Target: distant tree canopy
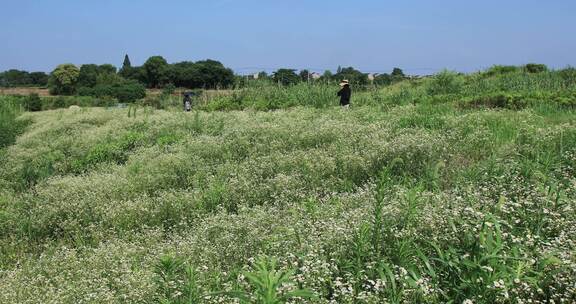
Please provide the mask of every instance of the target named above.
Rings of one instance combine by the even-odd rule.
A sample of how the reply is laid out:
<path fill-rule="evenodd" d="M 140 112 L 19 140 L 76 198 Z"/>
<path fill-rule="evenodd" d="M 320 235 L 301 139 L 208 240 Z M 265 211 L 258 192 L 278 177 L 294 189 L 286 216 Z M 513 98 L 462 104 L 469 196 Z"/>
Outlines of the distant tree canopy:
<path fill-rule="evenodd" d="M 227 68 L 218 61 L 208 59 L 196 62 L 186 61 L 170 64 L 161 56 L 152 56 L 140 67 L 130 67 L 124 66 L 120 72 L 121 76 L 141 82 L 150 88 L 161 88 L 167 85 L 171 84 L 178 87 L 215 89 L 229 87 L 234 83 L 234 74 L 232 70 Z"/>
<path fill-rule="evenodd" d="M 309 81 L 311 76 L 311 73 L 306 69 L 299 71 L 299 75 L 302 81 L 305 82 Z"/>
<path fill-rule="evenodd" d="M 94 64 L 85 64 L 80 67 L 77 85 L 81 87 L 93 87 L 97 84 L 97 80 L 99 76 L 107 74 L 116 75 L 116 68 L 109 64 L 104 64 L 99 66 Z"/>
<path fill-rule="evenodd" d="M 34 72 L 30 73 L 26 71 L 13 69 L 0 73 L 0 86 L 6 87 L 25 86 L 46 86 L 48 82 L 48 75 L 43 72 Z"/>
<path fill-rule="evenodd" d="M 548 67 L 544 64 L 529 63 L 524 66 L 524 70 L 529 73 L 537 73 L 544 72 L 548 70 Z"/>
<path fill-rule="evenodd" d="M 390 85 L 392 82 L 392 77 L 390 74 L 384 73 L 383 74 L 379 74 L 375 76 L 374 80 L 374 84 L 379 85 Z"/>
<path fill-rule="evenodd" d="M 290 69 L 282 68 L 277 70 L 277 71 L 273 73 L 273 80 L 278 83 L 284 85 L 289 85 L 298 83 L 301 79 L 298 74 L 296 74 L 295 69 Z"/>
<path fill-rule="evenodd" d="M 395 82 L 400 81 L 406 79 L 406 75 L 404 73 L 402 69 L 395 67 L 391 73 L 391 82 Z"/>
<path fill-rule="evenodd" d="M 168 62 L 161 56 L 152 56 L 144 63 L 143 67 L 145 72 L 146 84 L 151 88 L 158 88 L 165 79 L 167 72 Z"/>
<path fill-rule="evenodd" d="M 78 79 L 80 72 L 76 66 L 72 64 L 61 64 L 52 72 L 49 81 L 50 90 L 51 94 L 60 95 L 71 95 L 75 93 Z"/>
<path fill-rule="evenodd" d="M 328 80 L 332 79 L 333 75 L 333 74 L 330 70 L 326 70 L 322 75 L 322 78 L 326 80 Z"/>
<path fill-rule="evenodd" d="M 337 72 L 334 76 L 333 74 L 333 79 L 339 81 L 346 79 L 347 80 L 352 84 L 361 85 L 366 85 L 368 82 L 368 75 L 357 70 L 352 67 L 347 67 L 343 68 L 339 67 Z"/>

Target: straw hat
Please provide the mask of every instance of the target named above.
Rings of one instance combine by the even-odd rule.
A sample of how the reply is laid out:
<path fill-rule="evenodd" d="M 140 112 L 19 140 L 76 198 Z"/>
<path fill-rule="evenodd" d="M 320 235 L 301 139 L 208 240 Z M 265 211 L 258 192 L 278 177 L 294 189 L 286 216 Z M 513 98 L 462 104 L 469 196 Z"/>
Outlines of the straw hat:
<path fill-rule="evenodd" d="M 349 85 L 349 81 L 347 80 L 342 80 L 339 84 L 340 86 Z"/>

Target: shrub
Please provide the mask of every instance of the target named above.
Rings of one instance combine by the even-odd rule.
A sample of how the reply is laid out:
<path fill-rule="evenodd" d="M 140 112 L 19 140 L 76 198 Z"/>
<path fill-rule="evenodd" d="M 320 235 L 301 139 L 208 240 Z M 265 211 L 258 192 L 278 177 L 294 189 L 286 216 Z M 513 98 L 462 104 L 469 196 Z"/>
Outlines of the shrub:
<path fill-rule="evenodd" d="M 144 86 L 134 81 L 125 81 L 125 82 L 113 84 L 97 84 L 93 89 L 87 88 L 82 88 L 81 93 L 79 90 L 79 95 L 86 96 L 91 96 L 101 98 L 111 97 L 116 99 L 121 102 L 133 102 L 146 96 L 146 92 Z"/>
<path fill-rule="evenodd" d="M 427 90 L 429 94 L 450 94 L 459 93 L 463 85 L 463 80 L 457 73 L 446 70 L 436 74 L 429 84 Z"/>
<path fill-rule="evenodd" d="M 478 107 L 500 108 L 513 109 L 515 110 L 525 108 L 533 99 L 521 95 L 513 94 L 500 93 L 492 94 L 480 97 L 471 98 L 464 101 L 463 104 L 467 106 Z"/>
<path fill-rule="evenodd" d="M 82 96 L 94 96 L 94 89 L 90 87 L 79 87 L 77 90 L 77 95 Z"/>
<path fill-rule="evenodd" d="M 164 87 L 162 91 L 162 95 L 167 96 L 168 96 L 172 95 L 175 91 L 176 87 L 171 83 L 170 83 L 165 86 Z"/>
<path fill-rule="evenodd" d="M 576 84 L 576 68 L 570 67 L 563 69 L 558 72 L 561 78 L 565 80 L 566 82 L 567 83 L 573 85 L 575 82 Z"/>
<path fill-rule="evenodd" d="M 273 80 L 278 83 L 286 86 L 288 85 L 292 85 L 297 83 L 300 81 L 300 77 L 295 73 L 295 70 L 291 69 L 286 69 L 282 68 L 284 69 L 280 69 L 273 73 Z"/>
<path fill-rule="evenodd" d="M 113 86 L 113 97 L 117 98 L 121 102 L 133 102 L 146 96 L 146 92 L 144 86 L 136 82 L 127 82 L 120 85 Z"/>
<path fill-rule="evenodd" d="M 495 65 L 494 65 L 488 69 L 484 72 L 484 75 L 488 76 L 492 76 L 496 75 L 505 74 L 516 72 L 520 69 L 516 66 Z"/>
<path fill-rule="evenodd" d="M 162 109 L 163 107 L 162 100 L 159 98 L 154 96 L 150 96 L 143 99 L 138 103 L 142 105 L 143 106 L 147 106 L 158 109 Z"/>
<path fill-rule="evenodd" d="M 529 73 L 539 73 L 547 71 L 548 69 L 546 65 L 542 64 L 529 63 L 524 66 L 524 70 Z"/>
<path fill-rule="evenodd" d="M 24 108 L 28 111 L 38 111 L 42 110 L 42 102 L 38 94 L 34 93 L 32 94 L 31 94 L 25 99 L 24 104 Z"/>

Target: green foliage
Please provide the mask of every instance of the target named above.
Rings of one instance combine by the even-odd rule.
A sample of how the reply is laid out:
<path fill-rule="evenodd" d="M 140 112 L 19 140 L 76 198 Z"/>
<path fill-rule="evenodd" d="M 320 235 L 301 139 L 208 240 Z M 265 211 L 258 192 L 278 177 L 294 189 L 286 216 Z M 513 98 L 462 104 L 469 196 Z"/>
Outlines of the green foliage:
<path fill-rule="evenodd" d="M 46 73 L 42 72 L 31 72 L 30 75 L 31 83 L 29 84 L 33 85 L 45 87 L 48 83 L 49 76 Z"/>
<path fill-rule="evenodd" d="M 16 136 L 23 132 L 24 128 L 29 124 L 29 120 L 22 119 L 18 119 L 18 117 L 22 111 L 20 103 L 17 99 L 9 97 L 0 97 L 0 150 L 14 143 L 16 139 Z"/>
<path fill-rule="evenodd" d="M 121 102 L 133 102 L 146 96 L 146 92 L 144 86 L 136 82 L 126 82 L 119 85 L 112 86 L 113 93 L 112 91 L 113 96 Z"/>
<path fill-rule="evenodd" d="M 300 83 L 286 87 L 264 81 L 249 81 L 245 88 L 228 91 L 205 91 L 193 101 L 199 104 L 192 113 L 181 112 L 181 99 L 175 100 L 178 111 L 168 111 L 130 105 L 127 109 L 89 108 L 19 113 L 26 97 L 0 97 L 0 108 L 11 101 L 15 107 L 0 118 L 0 130 L 12 130 L 13 122 L 30 121 L 24 133 L 9 131 L 7 148 L 0 149 L 0 303 L 36 302 L 75 303 L 97 298 L 110 303 L 228 303 L 236 301 L 295 303 L 473 303 L 567 302 L 573 299 L 576 265 L 571 255 L 575 246 L 576 145 L 575 110 L 570 104 L 575 98 L 571 70 L 528 73 L 453 75 L 461 84 L 460 89 L 431 94 L 428 88 L 436 79 L 407 80 L 382 87 L 371 86 L 354 89 L 353 100 L 358 106 L 344 111 L 336 106 L 337 83 Z M 97 97 L 42 97 L 42 108 L 98 103 Z M 161 108 L 170 108 L 173 101 L 157 98 Z M 199 109 L 246 109 L 242 111 L 207 112 Z M 103 83 L 114 82 L 115 77 L 102 77 Z"/>
<path fill-rule="evenodd" d="M 433 95 L 452 94 L 459 94 L 464 84 L 463 80 L 456 72 L 452 72 L 447 70 L 444 70 L 439 73 L 435 75 L 433 79 L 429 82 L 427 90 L 429 94 Z"/>
<path fill-rule="evenodd" d="M 48 81 L 48 75 L 43 72 L 30 72 L 13 69 L 0 73 L 0 86 L 5 87 L 31 86 L 46 86 Z"/>
<path fill-rule="evenodd" d="M 322 80 L 325 81 L 329 81 L 333 78 L 333 74 L 330 70 L 326 70 L 322 75 Z"/>
<path fill-rule="evenodd" d="M 494 65 L 485 71 L 484 74 L 487 76 L 491 76 L 504 74 L 513 73 L 521 70 L 516 66 L 496 65 Z"/>
<path fill-rule="evenodd" d="M 24 108 L 28 111 L 38 111 L 42 110 L 42 102 L 38 94 L 29 94 L 25 100 L 24 98 L 23 104 Z"/>
<path fill-rule="evenodd" d="M 232 71 L 224 67 L 220 62 L 212 60 L 201 60 L 203 61 L 191 62 L 186 61 L 168 65 L 163 69 L 163 73 L 160 77 L 160 82 L 161 86 L 172 84 L 178 87 L 215 89 L 222 88 L 226 88 L 233 84 L 234 80 L 234 76 Z M 151 84 L 147 82 L 149 86 Z"/>
<path fill-rule="evenodd" d="M 301 70 L 298 74 L 302 82 L 307 82 L 311 80 L 310 72 L 308 70 L 304 69 L 305 70 Z"/>
<path fill-rule="evenodd" d="M 165 85 L 162 91 L 162 95 L 166 97 L 171 95 L 175 93 L 176 88 L 173 83 L 168 83 L 170 84 Z"/>
<path fill-rule="evenodd" d="M 155 88 L 159 87 L 166 76 L 166 71 L 168 67 L 168 64 L 165 59 L 161 56 L 152 56 L 146 61 L 142 67 L 145 72 L 146 84 L 151 88 Z"/>
<path fill-rule="evenodd" d="M 252 291 L 244 291 L 230 292 L 224 293 L 239 299 L 244 303 L 267 304 L 283 304 L 295 298 L 306 299 L 314 298 L 313 292 L 305 289 L 298 289 L 285 292 L 281 292 L 282 286 L 291 282 L 290 277 L 293 272 L 287 271 L 277 270 L 277 260 L 264 257 L 259 257 L 254 263 L 252 271 L 243 273 L 251 287 Z"/>
<path fill-rule="evenodd" d="M 72 64 L 61 64 L 53 71 L 52 71 L 49 82 L 50 90 L 51 94 L 56 95 L 70 95 L 74 94 L 76 90 L 76 86 L 80 72 L 76 66 Z"/>
<path fill-rule="evenodd" d="M 538 93 L 522 95 L 524 94 L 513 94 L 501 92 L 489 94 L 479 97 L 475 97 L 463 99 L 460 103 L 461 106 L 470 107 L 507 108 L 505 109 L 519 110 L 531 106 L 535 106 L 546 103 L 568 108 L 572 108 L 576 106 L 576 93 L 567 91 L 560 91 L 562 92 L 550 93 Z"/>
<path fill-rule="evenodd" d="M 128 54 L 126 54 L 121 68 L 119 72 L 119 75 L 126 78 L 130 78 L 132 67 Z"/>
<path fill-rule="evenodd" d="M 524 70 L 529 73 L 537 73 L 546 72 L 548 69 L 546 65 L 544 64 L 529 63 L 524 66 Z"/>
<path fill-rule="evenodd" d="M 392 81 L 396 81 L 394 82 L 400 81 L 406 78 L 406 77 L 402 69 L 395 67 L 391 73 L 390 75 L 392 79 Z"/>
<path fill-rule="evenodd" d="M 274 72 L 272 77 L 273 81 L 277 83 L 285 86 L 297 84 L 299 81 L 300 83 L 300 78 L 296 73 L 294 69 L 279 69 L 275 72 Z"/>
<path fill-rule="evenodd" d="M 333 76 L 333 79 L 338 81 L 345 80 L 343 79 L 349 80 L 350 84 L 355 85 L 364 85 L 368 84 L 368 75 L 361 72 L 357 70 L 352 67 L 347 67 L 345 68 L 340 68 L 340 71 Z"/>
<path fill-rule="evenodd" d="M 201 295 L 197 286 L 196 280 L 196 274 L 194 269 L 182 260 L 169 255 L 161 257 L 155 267 L 154 271 L 157 277 L 156 281 L 159 297 L 157 300 L 161 303 L 166 304 L 193 304 L 201 302 Z"/>
<path fill-rule="evenodd" d="M 93 87 L 97 84 L 101 84 L 105 82 L 111 82 L 107 79 L 116 77 L 116 68 L 109 64 L 104 64 L 99 66 L 94 64 L 85 64 L 80 67 L 80 73 L 78 76 L 78 87 Z M 114 82 L 118 82 L 116 79 Z"/>
<path fill-rule="evenodd" d="M 92 88 L 86 87 L 82 87 L 78 89 L 78 95 L 83 96 L 91 96 L 99 98 L 114 98 L 121 102 L 132 102 L 144 98 L 146 95 L 146 91 L 143 85 L 133 80 L 125 80 L 114 74 L 108 74 L 108 76 L 102 76 L 98 77 L 98 84 Z"/>
<path fill-rule="evenodd" d="M 374 84 L 381 85 L 389 85 L 391 84 L 393 79 L 391 75 L 385 73 L 381 74 L 375 75 Z"/>

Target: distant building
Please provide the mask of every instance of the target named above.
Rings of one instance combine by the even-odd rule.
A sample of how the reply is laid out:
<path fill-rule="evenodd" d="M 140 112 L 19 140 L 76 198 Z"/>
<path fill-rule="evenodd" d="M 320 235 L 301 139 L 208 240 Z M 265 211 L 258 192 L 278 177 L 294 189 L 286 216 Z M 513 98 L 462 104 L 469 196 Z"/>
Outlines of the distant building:
<path fill-rule="evenodd" d="M 310 78 L 314 79 L 312 80 L 316 80 L 318 79 L 322 76 L 321 74 L 316 72 L 312 72 L 310 75 Z"/>
<path fill-rule="evenodd" d="M 371 81 L 371 82 L 375 80 L 376 76 L 378 76 L 378 73 L 369 73 L 367 76 L 369 81 Z"/>

